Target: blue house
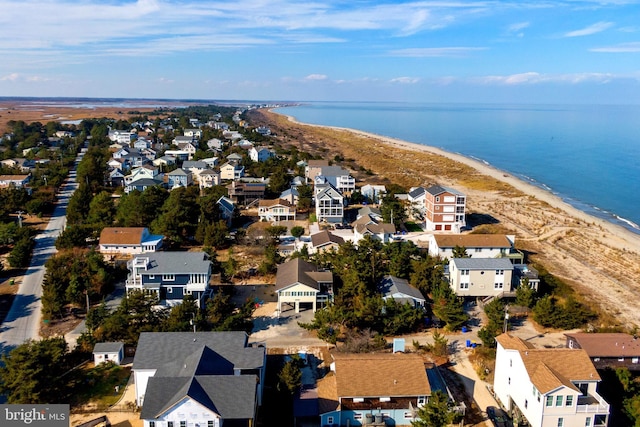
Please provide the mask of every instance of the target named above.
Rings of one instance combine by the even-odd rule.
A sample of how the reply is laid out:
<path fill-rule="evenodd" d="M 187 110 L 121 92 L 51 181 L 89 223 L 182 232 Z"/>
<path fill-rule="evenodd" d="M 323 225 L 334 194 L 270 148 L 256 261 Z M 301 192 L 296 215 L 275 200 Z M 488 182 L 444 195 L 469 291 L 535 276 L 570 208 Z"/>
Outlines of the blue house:
<path fill-rule="evenodd" d="M 317 382 L 318 408 L 321 426 L 410 425 L 416 418 L 418 408 L 424 406 L 431 395 L 432 390 L 424 361 L 419 354 L 389 353 L 371 353 L 369 354 L 332 354 L 334 360 L 331 366 L 331 371 Z"/>
<path fill-rule="evenodd" d="M 179 168 L 167 174 L 167 184 L 169 189 L 180 187 L 186 187 L 192 184 L 192 173 L 181 168 Z"/>
<path fill-rule="evenodd" d="M 209 281 L 211 277 L 211 263 L 207 254 L 203 252 L 157 252 L 137 256 L 127 263 L 129 274 L 125 284 L 127 292 L 137 290 L 157 295 L 159 305 L 166 306 L 173 306 L 181 303 L 185 295 L 192 295 L 196 301 L 200 301 L 200 306 L 204 307 L 204 299 L 209 289 Z"/>

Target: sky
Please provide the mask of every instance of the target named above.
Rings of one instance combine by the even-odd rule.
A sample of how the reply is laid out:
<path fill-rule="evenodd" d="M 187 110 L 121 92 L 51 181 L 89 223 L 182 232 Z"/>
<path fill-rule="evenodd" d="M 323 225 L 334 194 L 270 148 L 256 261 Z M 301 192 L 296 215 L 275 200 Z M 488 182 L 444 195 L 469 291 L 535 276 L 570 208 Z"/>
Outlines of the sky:
<path fill-rule="evenodd" d="M 302 101 L 487 102 L 606 104 L 640 104 L 640 0 L 390 1 L 347 0 L 331 1 L 269 0 L 218 1 L 198 0 L 0 0 L 0 96 L 141 98 L 221 100 Z"/>

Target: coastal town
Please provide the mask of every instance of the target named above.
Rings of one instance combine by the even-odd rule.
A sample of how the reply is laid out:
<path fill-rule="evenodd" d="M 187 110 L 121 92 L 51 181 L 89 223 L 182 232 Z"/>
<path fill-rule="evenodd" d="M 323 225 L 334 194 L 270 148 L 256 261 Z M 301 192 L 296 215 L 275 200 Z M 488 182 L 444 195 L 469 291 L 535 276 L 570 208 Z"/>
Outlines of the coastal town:
<path fill-rule="evenodd" d="M 0 307 L 2 360 L 0 390 L 8 403 L 69 403 L 72 427 L 104 425 L 157 427 L 230 426 L 435 426 L 462 425 L 592 427 L 636 425 L 640 420 L 640 343 L 638 339 L 638 239 L 583 214 L 561 208 L 552 197 L 522 188 L 518 180 L 500 171 L 474 170 L 464 158 L 441 160 L 439 151 L 414 152 L 411 144 L 343 130 L 299 125 L 276 113 L 278 105 L 196 105 L 132 111 L 110 111 L 77 120 L 8 120 L 1 139 Z"/>

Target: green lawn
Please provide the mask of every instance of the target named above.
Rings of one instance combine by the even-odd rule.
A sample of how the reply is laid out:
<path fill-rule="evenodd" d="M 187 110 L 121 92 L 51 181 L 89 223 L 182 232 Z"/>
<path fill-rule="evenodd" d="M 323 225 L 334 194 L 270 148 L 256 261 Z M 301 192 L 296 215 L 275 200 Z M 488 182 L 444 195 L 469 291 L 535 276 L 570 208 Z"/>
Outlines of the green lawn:
<path fill-rule="evenodd" d="M 95 367 L 81 371 L 84 378 L 78 383 L 76 398 L 78 399 L 77 404 L 80 405 L 90 403 L 96 404 L 99 407 L 107 407 L 116 403 L 122 395 L 131 374 L 130 368 L 126 368 L 110 363 L 103 363 Z M 119 388 L 117 394 L 114 390 L 117 385 Z"/>

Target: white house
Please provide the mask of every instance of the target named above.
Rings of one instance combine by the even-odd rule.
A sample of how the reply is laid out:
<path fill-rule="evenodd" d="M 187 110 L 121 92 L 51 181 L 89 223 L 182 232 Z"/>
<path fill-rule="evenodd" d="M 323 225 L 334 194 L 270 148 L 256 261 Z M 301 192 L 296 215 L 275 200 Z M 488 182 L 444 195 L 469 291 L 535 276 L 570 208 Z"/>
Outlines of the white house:
<path fill-rule="evenodd" d="M 198 178 L 198 183 L 200 188 L 207 188 L 215 186 L 220 184 L 220 174 L 217 172 L 210 169 L 206 169 L 201 171 Z"/>
<path fill-rule="evenodd" d="M 99 252 L 103 254 L 118 255 L 131 255 L 140 254 L 158 251 L 161 247 L 164 236 L 160 235 L 151 235 L 147 227 L 105 227 L 101 232 L 99 242 Z"/>
<path fill-rule="evenodd" d="M 511 293 L 513 288 L 512 282 L 514 266 L 507 258 L 451 258 L 449 264 L 449 282 L 450 286 L 456 295 L 461 296 L 479 297 L 498 296 Z"/>
<path fill-rule="evenodd" d="M 309 171 L 315 185 L 319 185 L 329 183 L 342 193 L 345 194 L 349 194 L 355 190 L 355 180 L 346 169 L 338 166 L 323 166 L 318 168 L 310 168 Z"/>
<path fill-rule="evenodd" d="M 374 203 L 378 203 L 378 202 L 386 193 L 386 187 L 383 185 L 377 185 L 367 184 L 362 186 L 360 190 L 361 194 L 367 198 Z"/>
<path fill-rule="evenodd" d="M 329 184 L 315 185 L 315 200 L 316 218 L 318 222 L 342 223 L 344 219 L 344 197 L 341 192 L 331 185 Z"/>
<path fill-rule="evenodd" d="M 601 379 L 587 353 L 581 349 L 557 348 L 536 348 L 530 343 L 506 333 L 496 337 L 497 345 L 494 382 L 495 395 L 515 419 L 526 420 L 531 427 L 607 427 L 610 407 L 597 391 L 597 386 Z"/>
<path fill-rule="evenodd" d="M 266 221 L 270 222 L 275 221 L 282 221 L 295 220 L 296 214 L 296 207 L 284 199 L 276 199 L 264 200 L 265 199 L 259 201 L 258 208 L 258 215 L 261 221 Z"/>
<path fill-rule="evenodd" d="M 196 426 L 207 427 L 238 426 L 254 426 L 256 411 L 262 402 L 262 393 L 265 381 L 266 347 L 249 344 L 246 332 L 141 332 L 132 368 L 136 395 L 136 402 L 142 409 L 140 414 L 144 427 Z"/>
<path fill-rule="evenodd" d="M 311 309 L 314 313 L 317 308 L 325 306 L 333 297 L 333 274 L 329 271 L 319 271 L 315 265 L 305 261 L 300 258 L 295 258 L 278 266 L 275 289 L 278 296 L 278 301 L 277 310 L 280 315 L 283 311 L 283 306 L 295 309 L 296 314 L 302 309 Z"/>
<path fill-rule="evenodd" d="M 449 259 L 453 257 L 453 252 L 455 247 L 465 248 L 467 256 L 473 258 L 489 258 L 506 257 L 514 250 L 515 235 L 493 234 L 432 234 L 429 238 L 429 254 L 433 257 L 439 257 L 445 259 Z"/>
<path fill-rule="evenodd" d="M 102 342 L 100 343 L 96 343 L 93 350 L 94 364 L 96 366 L 102 363 L 111 362 L 119 366 L 124 358 L 124 343 L 120 342 Z"/>

